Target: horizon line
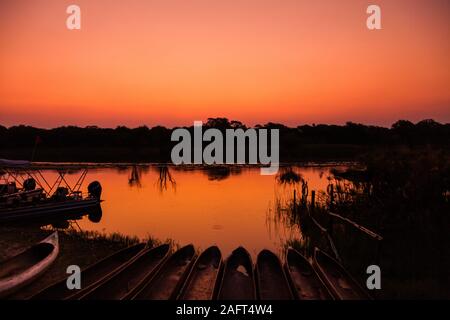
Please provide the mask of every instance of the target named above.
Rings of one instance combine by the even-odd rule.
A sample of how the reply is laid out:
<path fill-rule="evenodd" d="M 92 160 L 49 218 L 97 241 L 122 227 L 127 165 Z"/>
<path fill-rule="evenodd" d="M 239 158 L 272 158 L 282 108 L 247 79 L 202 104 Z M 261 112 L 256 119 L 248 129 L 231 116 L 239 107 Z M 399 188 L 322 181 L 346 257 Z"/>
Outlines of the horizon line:
<path fill-rule="evenodd" d="M 193 127 L 195 121 L 202 121 L 203 125 L 206 124 L 208 119 L 226 119 L 230 122 L 239 122 L 247 128 L 255 128 L 259 126 L 263 127 L 269 124 L 278 125 L 293 129 L 302 126 L 309 126 L 314 127 L 323 125 L 326 126 L 346 126 L 349 124 L 362 125 L 368 127 L 376 127 L 390 129 L 392 128 L 394 124 L 400 121 L 404 121 L 409 122 L 415 125 L 425 121 L 432 121 L 441 125 L 450 125 L 450 122 L 442 122 L 435 120 L 432 118 L 425 118 L 416 122 L 406 119 L 400 119 L 393 122 L 390 126 L 370 124 L 348 120 L 343 124 L 329 123 L 318 123 L 314 122 L 310 123 L 301 123 L 295 126 L 293 126 L 279 122 L 271 122 L 271 121 L 261 124 L 256 124 L 252 126 L 248 126 L 243 122 L 239 120 L 229 119 L 225 117 L 209 117 L 206 121 L 202 120 L 194 120 L 191 125 L 170 126 L 166 126 L 159 124 L 151 126 L 144 123 L 136 126 L 116 125 L 115 127 L 101 126 L 93 124 L 83 126 L 72 124 L 65 124 L 58 126 L 51 127 L 37 126 L 22 123 L 20 124 L 15 124 L 8 126 L 0 123 L 0 127 L 8 129 L 15 127 L 29 127 L 42 130 L 51 130 L 60 128 L 71 127 L 79 128 L 83 129 L 87 128 L 110 129 L 116 129 L 122 127 L 129 129 L 134 129 L 146 127 L 150 129 L 157 127 L 161 127 L 172 130 L 178 128 L 188 128 Z"/>

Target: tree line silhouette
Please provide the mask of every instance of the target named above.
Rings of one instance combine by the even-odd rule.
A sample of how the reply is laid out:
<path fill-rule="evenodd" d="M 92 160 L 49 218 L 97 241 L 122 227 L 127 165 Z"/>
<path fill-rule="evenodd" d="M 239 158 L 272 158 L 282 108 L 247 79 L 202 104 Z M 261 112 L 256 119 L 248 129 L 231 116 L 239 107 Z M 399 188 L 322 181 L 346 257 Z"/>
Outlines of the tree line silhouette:
<path fill-rule="evenodd" d="M 72 126 L 66 126 L 50 129 L 45 129 L 22 125 L 7 128 L 0 125 L 0 157 L 8 157 L 30 159 L 32 150 L 37 146 L 37 151 L 33 160 L 50 161 L 119 161 L 123 160 L 132 161 L 166 161 L 170 159 L 170 151 L 175 142 L 171 142 L 171 134 L 173 129 L 160 126 L 151 127 L 143 126 L 132 128 L 121 126 L 114 128 L 102 128 L 95 126 L 80 127 Z M 341 159 L 351 159 L 370 148 L 384 148 L 392 146 L 403 146 L 416 147 L 427 146 L 448 147 L 450 143 L 450 124 L 442 124 L 429 119 L 415 123 L 405 120 L 396 121 L 390 128 L 348 122 L 344 125 L 328 125 L 324 124 L 310 125 L 300 125 L 296 127 L 288 127 L 282 124 L 270 122 L 264 125 L 256 125 L 255 128 L 280 129 L 280 161 L 298 160 L 318 158 Z M 224 118 L 209 118 L 204 125 L 204 129 L 213 128 L 221 130 L 241 128 L 245 130 L 247 126 L 241 122 Z M 193 133 L 193 126 L 185 127 Z"/>

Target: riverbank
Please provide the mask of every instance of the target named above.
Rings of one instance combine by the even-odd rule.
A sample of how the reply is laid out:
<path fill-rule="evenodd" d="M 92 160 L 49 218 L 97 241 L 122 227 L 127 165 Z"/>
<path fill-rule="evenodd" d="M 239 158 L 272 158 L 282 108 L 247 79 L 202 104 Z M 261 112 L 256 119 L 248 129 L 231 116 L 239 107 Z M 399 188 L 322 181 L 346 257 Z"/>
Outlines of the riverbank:
<path fill-rule="evenodd" d="M 171 163 L 170 150 L 162 150 L 155 148 L 143 146 L 144 147 L 115 147 L 105 146 L 89 147 L 85 146 L 59 147 L 39 146 L 34 154 L 33 161 L 40 162 L 80 162 L 103 163 L 146 163 L 151 162 L 158 163 Z M 353 161 L 370 150 L 378 148 L 352 144 L 303 144 L 298 146 L 280 149 L 280 161 L 289 163 L 315 161 Z M 32 158 L 33 150 L 33 146 L 26 147 L 3 147 L 0 153 L 0 158 L 13 159 L 20 159 L 27 160 Z"/>
<path fill-rule="evenodd" d="M 67 277 L 66 270 L 69 265 L 77 265 L 82 269 L 123 248 L 138 242 L 140 240 L 135 237 L 128 237 L 118 234 L 105 235 L 100 233 L 92 232 L 69 230 L 69 231 L 59 231 L 60 252 L 55 262 L 47 271 L 44 275 L 11 297 L 13 299 L 25 299 L 38 292 L 53 283 Z M 0 261 L 17 254 L 42 240 L 54 231 L 31 226 L 23 227 L 10 227 L 2 226 L 0 229 Z M 150 245 L 155 245 L 157 241 L 149 239 Z"/>

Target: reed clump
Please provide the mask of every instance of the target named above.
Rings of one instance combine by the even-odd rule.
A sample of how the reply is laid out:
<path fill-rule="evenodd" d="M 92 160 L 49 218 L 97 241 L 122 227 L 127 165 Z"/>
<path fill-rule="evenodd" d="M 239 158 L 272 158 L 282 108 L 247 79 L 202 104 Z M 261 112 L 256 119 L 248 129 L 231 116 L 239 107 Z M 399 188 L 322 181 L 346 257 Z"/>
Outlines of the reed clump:
<path fill-rule="evenodd" d="M 410 149 L 406 148 L 373 153 L 362 158 L 359 166 L 350 168 L 344 171 L 336 171 L 330 176 L 327 190 L 308 195 L 304 187 L 295 189 L 291 198 L 278 206 L 284 210 L 279 210 L 279 215 L 288 215 L 284 219 L 299 226 L 301 230 L 303 239 L 294 240 L 287 244 L 305 252 L 311 252 L 312 246 L 321 246 L 320 241 L 323 237 L 317 234 L 317 229 L 311 218 L 326 229 L 331 237 L 344 264 L 358 277 L 363 281 L 367 276 L 364 269 L 370 264 L 380 265 L 383 273 L 383 284 L 382 297 L 391 298 L 449 298 L 450 256 L 444 254 L 450 245 L 450 237 L 448 233 L 450 226 L 450 159 L 448 151 L 444 149 Z M 345 222 L 336 220 L 329 212 L 336 213 L 381 235 L 383 240 L 375 240 L 359 229 Z M 303 189 L 299 196 L 299 190 Z"/>

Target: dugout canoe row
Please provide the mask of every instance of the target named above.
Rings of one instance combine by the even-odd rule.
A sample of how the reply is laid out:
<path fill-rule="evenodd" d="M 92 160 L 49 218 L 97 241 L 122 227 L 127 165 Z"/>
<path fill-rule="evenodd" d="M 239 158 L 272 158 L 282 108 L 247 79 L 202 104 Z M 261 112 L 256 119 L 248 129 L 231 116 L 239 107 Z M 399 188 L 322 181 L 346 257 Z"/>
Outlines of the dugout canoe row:
<path fill-rule="evenodd" d="M 317 300 L 328 300 L 371 299 L 339 262 L 316 247 L 312 262 L 293 248 L 287 249 L 284 265 L 277 255 L 266 249 L 259 253 L 254 265 L 248 251 L 242 247 L 235 249 L 225 261 L 218 247 L 214 246 L 207 248 L 198 256 L 193 245 L 188 245 L 174 251 L 168 243 L 150 249 L 142 243 L 118 251 L 81 271 L 81 289 L 68 289 L 65 278 L 51 285 L 30 297 L 36 300 L 164 300 L 172 299 L 187 300 Z M 8 270 L 0 274 L 0 289 L 4 288 L 3 297 L 20 290 L 25 284 L 38 277 L 55 259 L 58 252 L 57 238 L 53 235 L 50 242 L 54 249 L 48 248 L 48 239 L 16 256 L 0 263 L 0 270 Z"/>

